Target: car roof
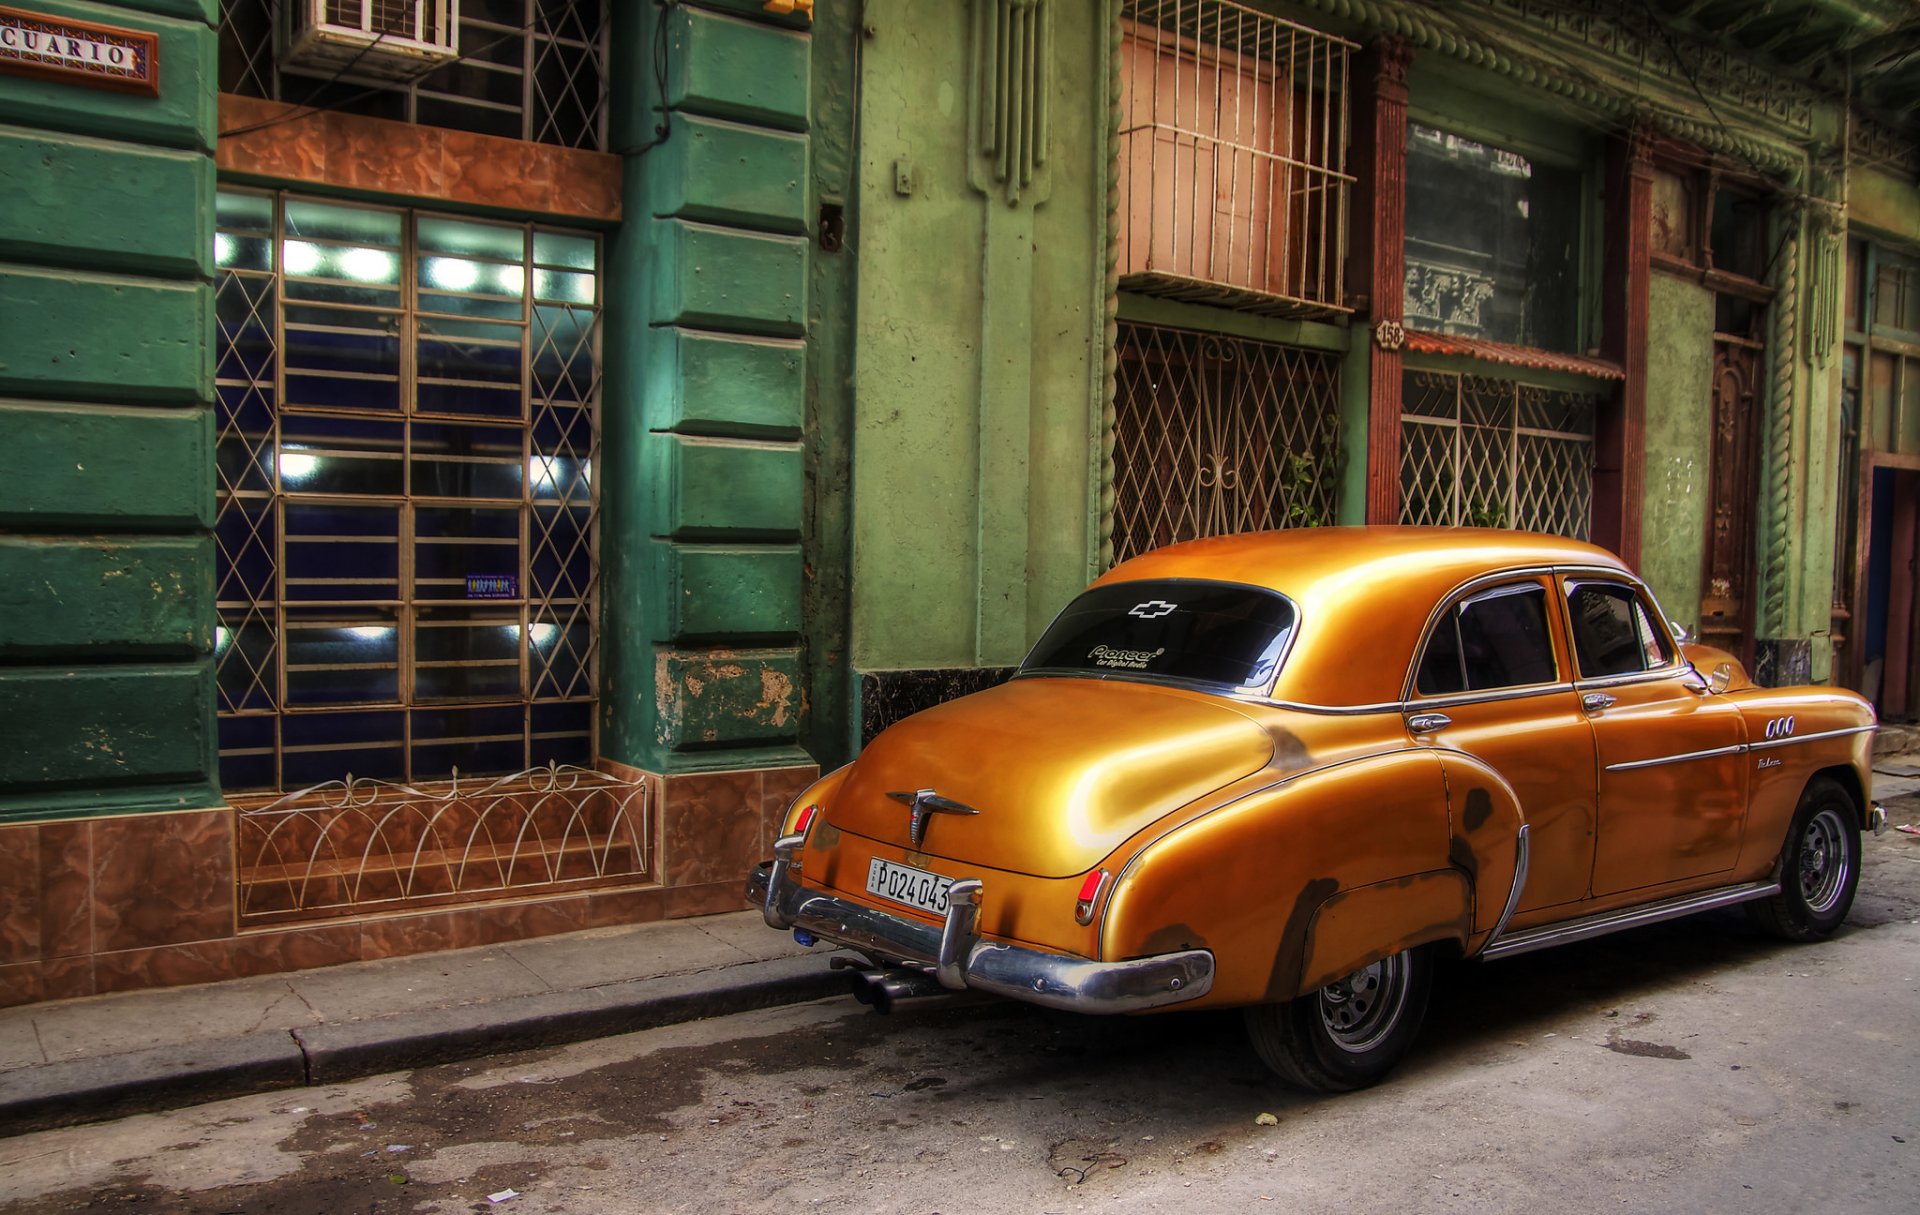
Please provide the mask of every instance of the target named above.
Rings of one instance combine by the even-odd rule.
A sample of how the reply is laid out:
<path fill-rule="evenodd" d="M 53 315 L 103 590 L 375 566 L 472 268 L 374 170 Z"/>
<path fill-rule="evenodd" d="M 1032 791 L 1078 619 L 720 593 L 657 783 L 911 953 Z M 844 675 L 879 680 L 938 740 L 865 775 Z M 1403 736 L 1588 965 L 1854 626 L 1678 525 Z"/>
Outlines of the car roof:
<path fill-rule="evenodd" d="M 1620 558 L 1596 545 L 1554 536 L 1494 529 L 1377 526 L 1304 528 L 1224 536 L 1169 545 L 1122 562 L 1094 584 L 1180 577 L 1237 583 L 1277 590 L 1297 604 L 1300 614 L 1292 647 L 1273 693 L 1277 699 L 1313 705 L 1344 707 L 1399 702 L 1411 657 L 1434 605 L 1462 583 L 1503 570 L 1555 567 L 1597 568 L 1632 576 Z"/>

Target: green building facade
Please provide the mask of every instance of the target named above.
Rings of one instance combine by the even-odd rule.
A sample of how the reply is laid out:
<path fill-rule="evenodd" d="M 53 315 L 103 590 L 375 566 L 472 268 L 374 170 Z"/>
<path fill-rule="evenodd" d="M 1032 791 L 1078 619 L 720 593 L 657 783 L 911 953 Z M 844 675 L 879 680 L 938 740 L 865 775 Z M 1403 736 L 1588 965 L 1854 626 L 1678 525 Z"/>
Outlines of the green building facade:
<path fill-rule="evenodd" d="M 1414 5 L 1381 0 L 913 0 L 615 3 L 466 0 L 447 28 L 276 30 L 265 0 L 37 1 L 32 14 L 77 36 L 151 35 L 158 91 L 47 69 L 0 72 L 0 996 L 14 1002 L 261 972 L 732 907 L 792 796 L 898 716 L 1004 678 L 1064 600 L 1116 560 L 1169 541 L 1226 531 L 1366 522 L 1529 527 L 1591 537 L 1638 564 L 1675 620 L 1745 657 L 1762 679 L 1848 682 L 1902 717 L 1920 685 L 1909 565 L 1920 531 L 1920 70 L 1890 52 L 1920 19 L 1894 0 L 1695 1 L 1668 12 L 1595 0 Z"/>

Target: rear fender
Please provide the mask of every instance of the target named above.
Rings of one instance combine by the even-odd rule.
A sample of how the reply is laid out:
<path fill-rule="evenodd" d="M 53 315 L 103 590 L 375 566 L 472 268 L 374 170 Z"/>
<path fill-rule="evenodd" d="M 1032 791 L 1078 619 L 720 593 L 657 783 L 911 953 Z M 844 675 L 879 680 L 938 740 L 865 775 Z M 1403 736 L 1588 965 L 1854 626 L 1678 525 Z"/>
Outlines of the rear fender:
<path fill-rule="evenodd" d="M 1449 890 L 1457 904 L 1449 920 L 1455 937 L 1471 918 L 1465 883 L 1430 880 L 1427 875 L 1450 869 L 1445 786 L 1435 751 L 1411 748 L 1330 766 L 1259 791 L 1167 831 L 1139 848 L 1117 878 L 1102 924 L 1102 957 L 1115 960 L 1204 947 L 1216 955 L 1216 981 L 1204 1004 L 1222 1006 L 1285 1000 L 1299 993 L 1311 930 L 1324 905 L 1344 892 L 1370 890 L 1337 903 L 1320 932 L 1322 965 L 1416 936 L 1443 917 L 1436 910 Z"/>
<path fill-rule="evenodd" d="M 1449 863 L 1465 876 L 1472 892 L 1474 934 L 1490 933 L 1495 928 L 1512 892 L 1518 859 L 1518 834 L 1526 819 L 1514 789 L 1497 770 L 1475 756 L 1456 751 L 1442 751 L 1440 757 L 1446 781 L 1449 813 Z"/>
<path fill-rule="evenodd" d="M 1402 951 L 1441 941 L 1463 943 L 1470 934 L 1472 891 L 1466 876 L 1456 869 L 1448 868 L 1337 892 L 1320 905 L 1307 934 L 1299 993 L 1314 991 L 1365 966 Z"/>

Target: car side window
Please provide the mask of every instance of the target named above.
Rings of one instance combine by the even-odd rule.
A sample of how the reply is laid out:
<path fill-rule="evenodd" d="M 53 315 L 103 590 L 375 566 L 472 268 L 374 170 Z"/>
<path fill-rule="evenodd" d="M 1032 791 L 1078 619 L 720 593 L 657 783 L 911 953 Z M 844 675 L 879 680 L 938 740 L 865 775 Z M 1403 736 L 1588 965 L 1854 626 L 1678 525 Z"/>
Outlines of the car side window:
<path fill-rule="evenodd" d="M 1551 683 L 1557 675 L 1546 618 L 1545 589 L 1537 583 L 1521 583 L 1474 595 L 1456 604 L 1434 628 L 1416 676 L 1416 690 L 1423 695 L 1437 695 Z"/>
<path fill-rule="evenodd" d="M 1645 603 L 1632 587 L 1609 583 L 1577 583 L 1569 587 L 1569 606 L 1578 663 L 1582 677 L 1591 678 L 1629 674 L 1662 668 L 1673 661 L 1673 649 L 1664 632 L 1656 626 Z"/>

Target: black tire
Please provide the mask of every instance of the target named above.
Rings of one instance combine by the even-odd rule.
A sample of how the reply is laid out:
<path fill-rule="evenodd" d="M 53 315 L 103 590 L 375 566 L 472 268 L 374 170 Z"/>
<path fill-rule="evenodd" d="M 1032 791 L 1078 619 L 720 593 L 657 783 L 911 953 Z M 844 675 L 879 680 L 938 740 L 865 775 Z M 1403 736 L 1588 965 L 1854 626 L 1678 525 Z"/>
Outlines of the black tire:
<path fill-rule="evenodd" d="M 1860 812 L 1854 800 L 1842 786 L 1827 778 L 1817 778 L 1807 786 L 1784 841 L 1780 875 L 1781 891 L 1776 896 L 1747 904 L 1750 917 L 1759 928 L 1782 939 L 1805 942 L 1825 938 L 1845 920 L 1856 894 L 1861 863 Z"/>
<path fill-rule="evenodd" d="M 1433 964 L 1428 950 L 1416 949 L 1395 954 L 1319 990 L 1287 1002 L 1249 1007 L 1244 1014 L 1249 1035 L 1258 1056 L 1288 1084 L 1313 1092 L 1343 1092 L 1368 1087 L 1383 1079 L 1410 1049 L 1424 1018 L 1432 984 Z"/>

